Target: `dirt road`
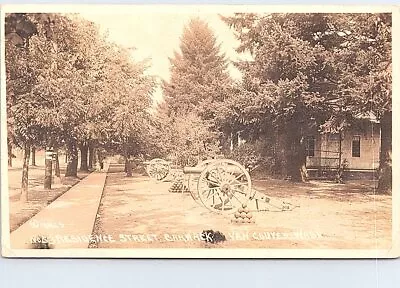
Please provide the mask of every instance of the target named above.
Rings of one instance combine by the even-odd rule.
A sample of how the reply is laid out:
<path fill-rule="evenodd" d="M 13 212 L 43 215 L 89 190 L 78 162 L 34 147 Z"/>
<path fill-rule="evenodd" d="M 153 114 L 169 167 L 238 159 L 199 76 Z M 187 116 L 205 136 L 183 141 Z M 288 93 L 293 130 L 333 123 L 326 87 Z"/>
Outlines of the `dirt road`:
<path fill-rule="evenodd" d="M 186 247 L 195 248 L 205 247 L 206 234 L 201 234 L 205 230 L 221 231 L 227 239 L 214 247 L 245 248 L 317 248 L 330 249 L 341 248 L 356 249 L 389 248 L 391 240 L 391 196 L 375 195 L 371 184 L 362 182 L 342 184 L 315 182 L 303 184 L 295 184 L 277 180 L 253 181 L 253 185 L 258 191 L 266 193 L 274 203 L 279 204 L 284 201 L 300 206 L 292 211 L 280 212 L 254 212 L 255 224 L 232 224 L 233 216 L 220 215 L 213 213 L 197 202 L 189 194 L 173 193 L 168 192 L 171 182 L 157 183 L 150 180 L 147 176 L 135 175 L 131 178 L 125 177 L 121 165 L 111 165 L 99 210 L 99 215 L 95 227 L 95 233 L 109 236 L 108 240 L 98 244 L 98 248 L 162 248 L 167 247 L 182 248 Z"/>

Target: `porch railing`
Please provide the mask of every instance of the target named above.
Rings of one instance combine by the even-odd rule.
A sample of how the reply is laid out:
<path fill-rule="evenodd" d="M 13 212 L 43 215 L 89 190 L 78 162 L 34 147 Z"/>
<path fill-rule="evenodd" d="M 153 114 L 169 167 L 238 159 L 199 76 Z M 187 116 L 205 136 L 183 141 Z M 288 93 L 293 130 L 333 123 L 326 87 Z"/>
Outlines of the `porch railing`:
<path fill-rule="evenodd" d="M 311 157 L 307 157 L 306 166 L 306 168 L 315 168 L 319 169 L 328 168 L 338 168 L 339 166 L 339 157 L 323 157 L 313 156 Z"/>

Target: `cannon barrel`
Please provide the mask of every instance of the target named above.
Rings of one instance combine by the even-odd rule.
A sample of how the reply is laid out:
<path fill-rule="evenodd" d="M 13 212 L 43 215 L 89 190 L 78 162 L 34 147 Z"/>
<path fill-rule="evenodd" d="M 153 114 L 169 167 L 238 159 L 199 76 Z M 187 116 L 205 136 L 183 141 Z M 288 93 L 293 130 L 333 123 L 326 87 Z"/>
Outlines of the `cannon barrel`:
<path fill-rule="evenodd" d="M 184 167 L 183 169 L 183 173 L 186 174 L 201 174 L 201 172 L 206 168 L 202 167 Z"/>
<path fill-rule="evenodd" d="M 206 169 L 208 168 L 206 167 L 201 167 L 195 166 L 197 167 L 184 167 L 183 169 L 183 173 L 186 174 L 201 174 L 201 172 Z M 234 174 L 242 174 L 242 169 L 241 171 L 240 167 L 232 166 L 223 167 L 225 166 L 218 166 L 221 168 L 226 172 Z"/>
<path fill-rule="evenodd" d="M 153 163 L 152 161 L 146 161 L 142 162 L 144 165 L 149 165 Z M 163 163 L 167 164 L 171 164 L 171 161 L 163 161 Z"/>

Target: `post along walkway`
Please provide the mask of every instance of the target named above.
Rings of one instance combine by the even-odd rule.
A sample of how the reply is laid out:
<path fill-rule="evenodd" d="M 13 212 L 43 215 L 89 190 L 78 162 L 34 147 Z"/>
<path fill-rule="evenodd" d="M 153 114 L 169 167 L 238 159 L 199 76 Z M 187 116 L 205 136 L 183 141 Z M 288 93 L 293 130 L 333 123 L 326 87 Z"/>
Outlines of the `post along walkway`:
<path fill-rule="evenodd" d="M 47 239 L 42 242 L 49 242 L 49 248 L 55 249 L 78 248 L 88 248 L 90 240 L 94 240 L 90 236 L 92 232 L 101 198 L 109 166 L 109 163 L 104 163 L 104 168 L 102 172 L 94 171 L 58 198 L 9 235 L 12 249 L 36 248 L 46 246 L 46 244 L 39 244 L 42 238 Z"/>

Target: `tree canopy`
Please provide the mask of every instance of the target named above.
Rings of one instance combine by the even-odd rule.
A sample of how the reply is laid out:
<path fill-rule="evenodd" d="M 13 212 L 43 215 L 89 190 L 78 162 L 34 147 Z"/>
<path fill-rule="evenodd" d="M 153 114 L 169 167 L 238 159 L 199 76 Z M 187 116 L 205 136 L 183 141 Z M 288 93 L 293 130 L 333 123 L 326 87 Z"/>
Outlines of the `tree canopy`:
<path fill-rule="evenodd" d="M 321 132 L 336 132 L 351 124 L 361 113 L 372 112 L 380 119 L 382 115 L 391 110 L 391 18 L 389 14 L 304 14 L 237 14 L 232 17 L 223 18 L 235 31 L 241 43 L 237 52 L 250 51 L 254 60 L 237 63 L 244 75 L 242 84 L 238 88 L 238 96 L 231 104 L 231 116 L 236 114 L 238 119 L 254 133 L 267 130 L 284 131 L 284 138 L 287 168 L 297 167 L 287 174 L 294 179 L 304 179 L 300 173 L 305 162 L 303 139 L 306 130 L 315 125 Z M 243 105 L 246 98 L 249 105 Z M 383 130 L 386 122 L 382 120 Z"/>
<path fill-rule="evenodd" d="M 145 75 L 146 64 L 134 62 L 129 50 L 107 41 L 95 24 L 76 15 L 46 14 L 7 14 L 6 19 L 6 62 L 9 135 L 14 145 L 28 148 L 33 145 L 37 147 L 50 148 L 64 147 L 69 157 L 66 176 L 76 176 L 78 154 L 78 145 L 111 148 L 116 151 L 137 152 L 145 146 L 147 128 L 150 124 L 151 94 L 155 86 L 153 78 Z M 23 179 L 27 178 L 26 167 Z"/>

